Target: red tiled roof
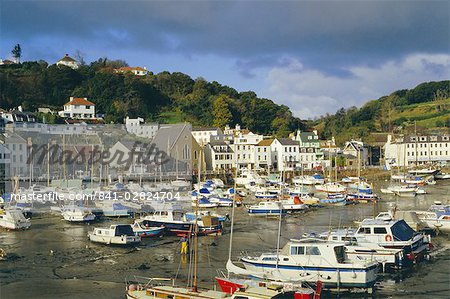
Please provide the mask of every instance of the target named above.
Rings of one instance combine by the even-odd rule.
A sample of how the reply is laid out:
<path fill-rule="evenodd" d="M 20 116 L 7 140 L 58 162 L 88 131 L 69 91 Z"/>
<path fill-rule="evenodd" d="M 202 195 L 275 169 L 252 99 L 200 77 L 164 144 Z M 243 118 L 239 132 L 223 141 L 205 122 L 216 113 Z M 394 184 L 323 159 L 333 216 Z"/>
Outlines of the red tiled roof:
<path fill-rule="evenodd" d="M 64 57 L 59 60 L 60 61 L 75 62 L 77 61 L 66 54 Z"/>
<path fill-rule="evenodd" d="M 84 98 L 73 98 L 73 99 L 64 105 L 64 106 L 71 105 L 81 105 L 94 106 L 95 104 L 91 102 Z"/>

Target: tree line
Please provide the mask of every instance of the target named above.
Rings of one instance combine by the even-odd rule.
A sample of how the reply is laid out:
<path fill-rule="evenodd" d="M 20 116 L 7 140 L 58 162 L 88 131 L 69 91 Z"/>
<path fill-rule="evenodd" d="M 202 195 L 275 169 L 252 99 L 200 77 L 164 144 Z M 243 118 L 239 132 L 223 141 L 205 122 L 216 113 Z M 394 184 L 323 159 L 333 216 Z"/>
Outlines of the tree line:
<path fill-rule="evenodd" d="M 44 60 L 0 66 L 0 107 L 7 110 L 20 105 L 27 111 L 33 111 L 40 107 L 48 107 L 58 111 L 72 97 L 86 97 L 96 104 L 96 112 L 105 114 L 105 122 L 121 123 L 126 116 L 133 118 L 142 117 L 149 121 L 169 122 L 174 121 L 187 121 L 196 126 L 208 126 L 223 127 L 228 124 L 232 126 L 238 124 L 257 133 L 286 136 L 295 129 L 306 129 L 305 124 L 299 119 L 295 117 L 287 106 L 275 104 L 272 100 L 258 97 L 254 91 L 239 92 L 233 88 L 214 81 L 209 82 L 202 78 L 194 79 L 187 75 L 179 72 L 163 72 L 156 74 L 150 73 L 145 76 L 137 76 L 130 74 L 117 74 L 114 69 L 127 65 L 126 61 L 102 58 L 89 64 L 83 64 L 77 69 L 62 66 L 50 65 Z M 53 118 L 47 117 L 47 121 L 57 121 Z"/>

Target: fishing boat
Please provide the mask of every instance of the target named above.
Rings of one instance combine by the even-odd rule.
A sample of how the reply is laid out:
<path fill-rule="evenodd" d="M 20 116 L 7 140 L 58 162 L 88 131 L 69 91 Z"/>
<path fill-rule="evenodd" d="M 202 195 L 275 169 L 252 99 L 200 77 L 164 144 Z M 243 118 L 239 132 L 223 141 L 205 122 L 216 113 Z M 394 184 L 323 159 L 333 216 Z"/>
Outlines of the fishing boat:
<path fill-rule="evenodd" d="M 274 216 L 285 215 L 287 211 L 283 209 L 281 204 L 280 202 L 268 201 L 264 201 L 262 202 L 261 202 L 256 205 L 252 205 L 248 207 L 248 212 L 250 215 L 263 216 Z"/>
<path fill-rule="evenodd" d="M 132 228 L 135 235 L 141 237 L 141 238 L 152 237 L 160 236 L 164 231 L 164 226 L 160 227 L 151 227 L 147 224 L 145 220 L 138 219 L 137 221 L 136 219 L 132 225 Z"/>
<path fill-rule="evenodd" d="M 298 240 L 291 239 L 279 252 L 268 253 L 264 253 L 258 256 L 250 256 L 242 257 L 240 261 L 244 265 L 244 269 L 232 263 L 227 263 L 227 270 L 236 274 L 246 274 L 265 279 L 281 281 L 316 283 L 318 280 L 322 281 L 325 287 L 356 288 L 372 288 L 376 282 L 378 269 L 378 262 L 362 261 L 350 261 L 346 255 L 344 243 L 332 242 L 316 238 L 306 238 Z"/>
<path fill-rule="evenodd" d="M 343 193 L 347 191 L 347 188 L 344 186 L 336 182 L 329 182 L 325 184 L 316 185 L 315 187 L 317 191 L 329 193 Z"/>
<path fill-rule="evenodd" d="M 195 225 L 196 219 L 188 219 L 186 216 L 186 211 L 182 209 L 179 205 L 170 205 L 158 210 L 156 210 L 148 215 L 141 217 L 142 220 L 146 220 L 148 225 L 151 227 L 159 227 L 163 226 L 166 228 L 166 232 L 170 234 L 181 235 L 190 235 L 193 231 L 193 226 Z M 218 218 L 209 215 L 207 216 L 202 216 L 201 220 L 197 222 L 200 235 L 219 235 L 222 231 L 222 226 Z"/>
<path fill-rule="evenodd" d="M 16 230 L 27 229 L 31 226 L 31 222 L 29 218 L 25 218 L 25 217 L 20 209 L 10 209 L 6 208 L 8 209 L 0 209 L 0 227 L 2 227 L 11 230 Z"/>
<path fill-rule="evenodd" d="M 127 224 L 118 224 L 116 225 L 112 225 L 108 228 L 94 228 L 94 230 L 88 234 L 89 239 L 93 242 L 100 243 L 108 245 L 133 245 L 141 242 L 141 236 L 136 236 L 133 230 L 131 225 Z"/>
<path fill-rule="evenodd" d="M 93 221 L 97 218 L 96 217 L 90 210 L 84 207 L 78 206 L 74 204 L 70 205 L 67 205 L 62 207 L 61 211 L 61 215 L 62 215 L 64 220 L 71 222 L 88 222 Z"/>

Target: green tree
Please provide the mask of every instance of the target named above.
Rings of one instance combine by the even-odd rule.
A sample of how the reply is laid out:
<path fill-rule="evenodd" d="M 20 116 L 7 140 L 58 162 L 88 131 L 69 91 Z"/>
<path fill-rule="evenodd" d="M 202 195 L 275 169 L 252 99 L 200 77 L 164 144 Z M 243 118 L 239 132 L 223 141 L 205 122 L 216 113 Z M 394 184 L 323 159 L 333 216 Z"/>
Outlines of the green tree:
<path fill-rule="evenodd" d="M 22 54 L 22 52 L 20 44 L 17 44 L 13 49 L 11 52 L 16 61 L 16 63 L 20 63 L 20 59 Z"/>
<path fill-rule="evenodd" d="M 218 96 L 217 96 L 215 100 L 213 102 L 213 110 L 212 112 L 214 117 L 213 122 L 214 127 L 218 127 L 222 128 L 231 123 L 232 119 L 232 114 L 230 110 L 229 105 L 228 103 L 229 99 L 226 95 L 222 94 Z"/>

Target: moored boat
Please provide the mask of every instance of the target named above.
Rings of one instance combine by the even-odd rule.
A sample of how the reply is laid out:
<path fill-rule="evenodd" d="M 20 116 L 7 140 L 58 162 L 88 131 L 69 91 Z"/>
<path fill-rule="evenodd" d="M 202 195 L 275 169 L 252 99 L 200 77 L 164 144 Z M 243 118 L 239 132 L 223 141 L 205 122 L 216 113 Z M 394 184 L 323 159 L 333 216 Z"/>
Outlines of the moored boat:
<path fill-rule="evenodd" d="M 132 225 L 132 228 L 135 235 L 141 237 L 141 238 L 152 237 L 160 236 L 164 231 L 165 230 L 164 226 L 160 227 L 152 227 L 148 225 L 145 220 L 138 219 L 137 221 L 136 219 Z"/>
<path fill-rule="evenodd" d="M 263 201 L 265 202 L 261 202 L 256 205 L 252 205 L 248 207 L 248 212 L 250 215 L 265 216 L 274 216 L 285 215 L 287 211 L 283 209 L 281 204 L 280 202 L 268 201 Z"/>
<path fill-rule="evenodd" d="M 133 245 L 138 243 L 142 240 L 140 237 L 135 235 L 131 225 L 127 224 L 118 224 L 116 225 L 112 225 L 108 228 L 94 228 L 94 230 L 88 234 L 89 239 L 93 242 L 100 243 L 108 245 Z"/>
<path fill-rule="evenodd" d="M 0 227 L 1 227 L 12 230 L 28 229 L 31 225 L 31 223 L 30 219 L 26 218 L 24 216 L 22 211 L 18 209 L 0 209 Z"/>

